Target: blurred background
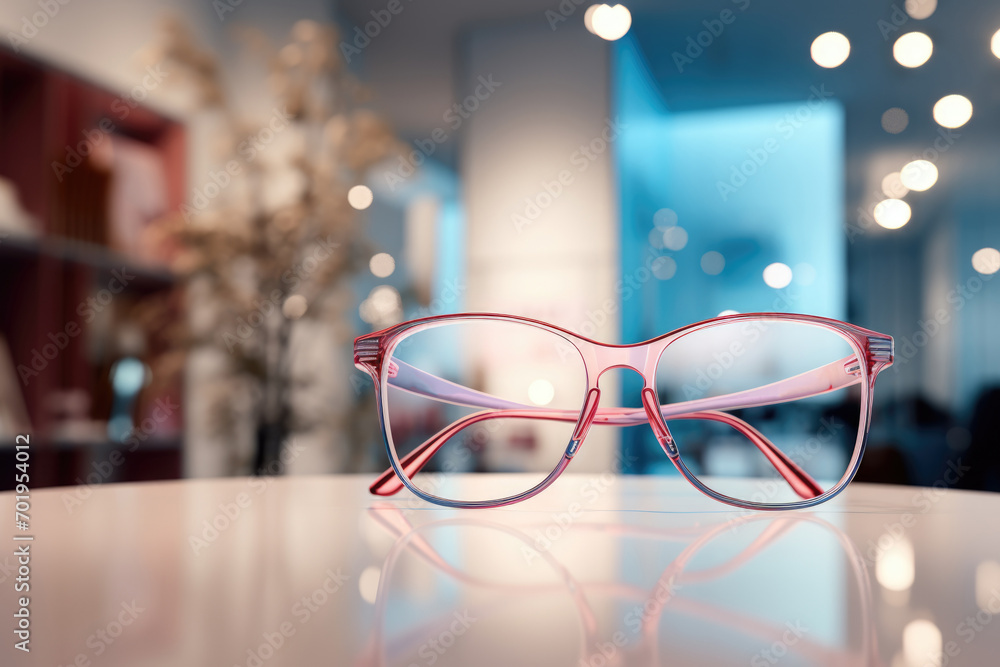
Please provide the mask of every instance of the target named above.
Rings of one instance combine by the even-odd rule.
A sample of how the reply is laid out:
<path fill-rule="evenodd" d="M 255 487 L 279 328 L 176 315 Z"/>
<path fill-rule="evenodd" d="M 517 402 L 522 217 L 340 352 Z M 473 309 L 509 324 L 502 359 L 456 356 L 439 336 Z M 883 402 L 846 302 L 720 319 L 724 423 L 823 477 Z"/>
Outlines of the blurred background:
<path fill-rule="evenodd" d="M 381 471 L 387 464 L 369 379 L 352 365 L 352 337 L 411 318 L 463 311 L 491 311 L 536 317 L 604 342 L 631 344 L 725 312 L 796 311 L 846 320 L 896 338 L 896 364 L 879 378 L 869 447 L 859 480 L 1000 490 L 1000 281 L 991 280 L 1000 268 L 1000 5 L 977 0 L 938 6 L 935 0 L 826 3 L 632 0 L 611 6 L 569 0 L 459 1 L 256 0 L 89 2 L 10 0 L 0 8 L 5 43 L 0 48 L 0 456 L 13 465 L 15 435 L 32 434 L 35 486 L 253 474 L 305 474 Z M 591 436 L 575 471 L 669 472 L 647 425 Z M 639 405 L 636 377 L 603 380 L 604 404 Z"/>

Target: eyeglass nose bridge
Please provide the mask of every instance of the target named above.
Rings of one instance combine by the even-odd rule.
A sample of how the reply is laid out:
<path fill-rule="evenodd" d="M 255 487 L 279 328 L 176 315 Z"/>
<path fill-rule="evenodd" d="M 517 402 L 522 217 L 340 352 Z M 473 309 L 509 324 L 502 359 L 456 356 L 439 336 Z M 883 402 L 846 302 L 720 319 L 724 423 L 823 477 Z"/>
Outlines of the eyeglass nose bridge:
<path fill-rule="evenodd" d="M 580 420 L 576 427 L 565 452 L 566 458 L 573 458 L 590 429 L 599 410 L 601 391 L 598 385 L 600 379 L 607 371 L 620 368 L 634 371 L 644 378 L 644 387 L 641 393 L 642 404 L 649 424 L 657 440 L 670 459 L 677 459 L 678 452 L 672 435 L 661 414 L 657 394 L 651 385 L 655 376 L 655 366 L 659 351 L 648 345 L 635 346 L 602 346 L 595 349 L 594 365 L 598 370 L 586 397 Z"/>
<path fill-rule="evenodd" d="M 599 379 L 606 371 L 617 368 L 623 368 L 633 370 L 645 378 L 648 386 L 658 357 L 657 351 L 650 345 L 620 346 L 605 346 L 601 345 L 594 350 L 594 362 L 596 373 L 595 378 Z"/>

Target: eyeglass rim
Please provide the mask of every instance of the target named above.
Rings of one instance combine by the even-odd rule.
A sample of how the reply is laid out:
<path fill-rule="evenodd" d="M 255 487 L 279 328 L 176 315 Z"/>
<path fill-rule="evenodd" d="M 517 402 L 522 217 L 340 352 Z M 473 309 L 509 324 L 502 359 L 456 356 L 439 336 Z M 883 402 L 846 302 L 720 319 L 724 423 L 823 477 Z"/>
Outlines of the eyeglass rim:
<path fill-rule="evenodd" d="M 709 488 L 690 471 L 680 455 L 670 459 L 684 478 L 703 494 L 725 504 L 748 510 L 780 510 L 803 509 L 826 502 L 841 492 L 857 474 L 866 447 L 871 420 L 874 385 L 877 375 L 893 363 L 893 340 L 890 336 L 835 319 L 806 314 L 771 312 L 741 313 L 721 316 L 690 324 L 645 341 L 631 344 L 613 344 L 603 343 L 540 320 L 521 316 L 486 312 L 472 312 L 430 316 L 400 323 L 355 339 L 355 366 L 372 377 L 375 387 L 379 421 L 389 460 L 395 474 L 406 488 L 425 501 L 450 508 L 491 508 L 514 504 L 540 494 L 560 476 L 573 458 L 564 455 L 545 478 L 527 491 L 496 500 L 459 501 L 443 498 L 421 490 L 404 472 L 399 462 L 388 426 L 388 405 L 382 389 L 387 385 L 388 364 L 384 363 L 399 342 L 417 332 L 457 321 L 498 321 L 522 324 L 546 330 L 567 340 L 581 356 L 589 388 L 597 349 L 646 349 L 647 353 L 655 356 L 657 365 L 665 349 L 676 339 L 699 330 L 739 321 L 781 321 L 814 325 L 834 331 L 846 339 L 861 361 L 861 411 L 854 450 L 844 475 L 836 485 L 814 498 L 782 503 L 756 503 L 727 496 Z M 576 425 L 583 419 L 583 404 Z M 652 380 L 643 373 L 647 385 Z"/>

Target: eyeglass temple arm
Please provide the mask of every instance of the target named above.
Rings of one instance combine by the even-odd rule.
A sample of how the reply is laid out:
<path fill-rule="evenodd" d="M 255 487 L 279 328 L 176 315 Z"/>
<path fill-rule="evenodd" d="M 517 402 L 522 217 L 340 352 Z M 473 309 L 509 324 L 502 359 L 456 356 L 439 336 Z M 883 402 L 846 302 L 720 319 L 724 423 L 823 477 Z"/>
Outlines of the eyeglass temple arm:
<path fill-rule="evenodd" d="M 664 419 L 703 419 L 727 423 L 752 441 L 799 495 L 804 498 L 813 498 L 822 493 L 821 486 L 758 431 L 741 419 L 714 410 L 746 408 L 803 399 L 859 383 L 862 375 L 853 371 L 858 362 L 853 355 L 805 373 L 757 388 L 705 399 L 697 399 L 660 407 Z M 446 441 L 465 428 L 482 420 L 501 417 L 576 422 L 580 414 L 570 410 L 555 410 L 530 406 L 499 398 L 443 379 L 398 360 L 391 360 L 388 383 L 409 392 L 464 406 L 492 408 L 491 410 L 472 414 L 448 426 L 401 459 L 400 463 L 408 477 L 420 470 Z M 643 409 L 621 408 L 598 408 L 594 418 L 594 423 L 622 426 L 639 424 L 648 420 Z M 403 486 L 390 466 L 369 488 L 373 494 L 386 496 L 396 494 Z"/>

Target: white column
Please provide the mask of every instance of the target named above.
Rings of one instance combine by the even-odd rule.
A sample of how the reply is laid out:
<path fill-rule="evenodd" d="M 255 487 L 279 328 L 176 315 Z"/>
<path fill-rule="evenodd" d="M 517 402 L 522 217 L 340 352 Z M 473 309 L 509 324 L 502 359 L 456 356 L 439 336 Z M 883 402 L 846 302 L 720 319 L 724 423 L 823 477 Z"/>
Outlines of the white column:
<path fill-rule="evenodd" d="M 538 318 L 605 342 L 618 342 L 618 302 L 614 287 L 618 279 L 619 227 L 612 166 L 613 119 L 609 119 L 609 44 L 585 31 L 581 21 L 561 24 L 554 32 L 540 15 L 536 21 L 484 28 L 471 33 L 464 42 L 468 51 L 459 58 L 464 67 L 457 95 L 468 116 L 462 127 L 459 167 L 467 213 L 467 310 L 504 312 Z M 607 470 L 619 446 L 613 430 L 594 428 L 573 465 L 575 471 Z M 602 383 L 604 406 L 618 404 L 618 381 L 610 375 Z"/>

